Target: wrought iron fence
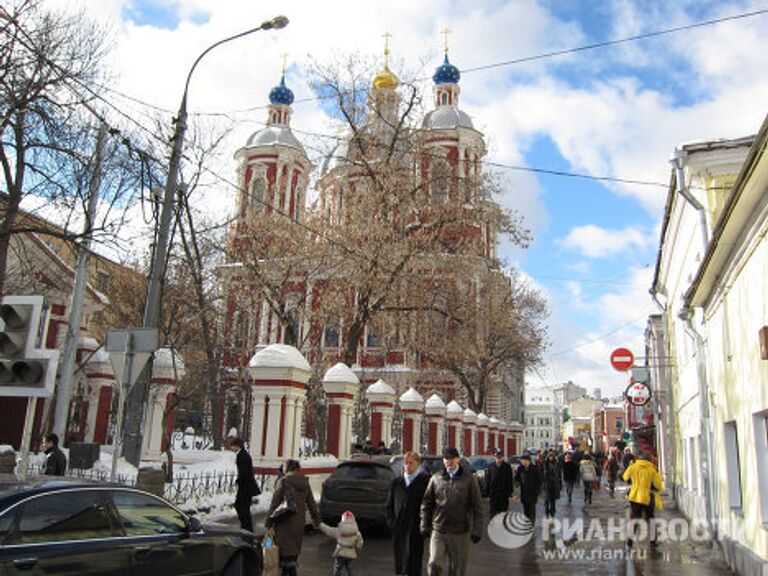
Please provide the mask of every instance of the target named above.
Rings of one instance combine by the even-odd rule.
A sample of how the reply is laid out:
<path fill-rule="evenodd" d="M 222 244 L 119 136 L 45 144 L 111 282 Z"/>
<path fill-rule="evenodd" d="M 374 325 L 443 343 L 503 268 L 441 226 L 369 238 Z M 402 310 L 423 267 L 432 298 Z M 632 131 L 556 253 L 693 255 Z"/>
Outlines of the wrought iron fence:
<path fill-rule="evenodd" d="M 237 491 L 236 479 L 238 475 L 234 472 L 212 472 L 199 474 L 175 474 L 172 482 L 165 484 L 164 497 L 175 504 L 182 505 L 195 500 L 199 502 L 211 497 L 222 494 L 233 494 Z"/>
<path fill-rule="evenodd" d="M 222 494 L 235 494 L 237 487 L 236 480 L 237 476 L 235 472 L 227 472 L 218 471 L 203 473 L 174 473 L 173 481 L 164 483 L 164 498 L 180 507 L 195 501 L 198 507 L 204 506 L 205 499 Z M 67 476 L 71 477 L 108 482 L 111 475 L 109 471 L 94 469 L 67 469 Z M 136 475 L 118 474 L 115 482 L 129 486 L 136 486 Z M 43 475 L 45 465 L 30 463 L 28 467 L 28 473 L 34 475 Z M 263 490 L 268 482 L 267 476 L 256 478 Z"/>
<path fill-rule="evenodd" d="M 81 478 L 89 480 L 93 480 L 103 482 L 111 482 L 111 472 L 103 469 L 77 469 L 69 468 L 66 474 L 68 477 Z M 136 477 L 132 475 L 117 473 L 115 482 L 130 486 L 135 486 L 136 482 Z M 41 464 L 29 463 L 27 467 L 27 473 L 31 475 L 44 475 L 45 464 Z"/>

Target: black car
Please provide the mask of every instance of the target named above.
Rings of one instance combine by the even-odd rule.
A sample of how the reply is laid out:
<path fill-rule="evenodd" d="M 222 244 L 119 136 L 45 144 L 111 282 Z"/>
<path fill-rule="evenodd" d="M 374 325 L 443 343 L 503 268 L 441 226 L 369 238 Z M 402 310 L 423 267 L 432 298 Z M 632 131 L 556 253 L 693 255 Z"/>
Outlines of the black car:
<path fill-rule="evenodd" d="M 482 493 L 486 495 L 487 490 L 486 481 L 486 474 L 489 467 L 495 463 L 495 458 L 491 456 L 478 455 L 469 457 L 468 461 L 471 469 L 478 481 Z"/>
<path fill-rule="evenodd" d="M 441 456 L 422 456 L 421 465 L 420 467 L 430 475 L 442 469 L 443 465 L 443 460 Z M 403 455 L 397 455 L 390 458 L 389 465 L 397 476 L 403 473 Z"/>
<path fill-rule="evenodd" d="M 41 477 L 20 481 L 14 476 L 3 474 L 0 478 L 0 572 L 3 576 L 56 574 L 60 576 L 110 576 L 193 575 L 238 576 L 259 573 L 261 560 L 253 535 L 242 530 L 220 525 L 202 525 L 197 518 L 188 516 L 161 498 L 141 490 L 114 484 L 76 482 L 61 478 Z"/>
<path fill-rule="evenodd" d="M 386 525 L 386 500 L 395 474 L 384 459 L 358 457 L 339 464 L 334 472 L 323 482 L 320 503 L 320 515 L 325 523 L 336 525 L 345 510 L 353 511 L 358 524 Z"/>

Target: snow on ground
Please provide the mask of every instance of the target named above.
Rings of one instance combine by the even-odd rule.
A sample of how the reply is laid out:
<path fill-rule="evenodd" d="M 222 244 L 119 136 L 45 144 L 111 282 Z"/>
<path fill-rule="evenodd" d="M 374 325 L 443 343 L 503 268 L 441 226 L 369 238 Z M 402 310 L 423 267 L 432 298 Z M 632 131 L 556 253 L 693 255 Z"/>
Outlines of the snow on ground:
<path fill-rule="evenodd" d="M 235 453 L 227 450 L 204 450 L 189 449 L 173 451 L 173 474 L 176 481 L 186 478 L 214 477 L 225 474 L 236 474 Z M 235 492 L 202 496 L 194 496 L 177 506 L 186 512 L 196 514 L 203 520 L 218 522 L 236 522 L 236 514 L 233 507 Z M 251 510 L 254 515 L 266 513 L 272 498 L 274 478 L 268 476 L 262 489 L 262 494 L 255 500 Z M 110 480 L 112 465 L 112 446 L 101 446 L 99 460 L 94 463 L 92 471 Z M 116 480 L 134 485 L 139 470 L 123 458 L 119 459 L 116 471 Z M 303 468 L 333 468 L 338 464 L 338 460 L 332 456 L 318 456 L 300 459 Z M 140 463 L 142 468 L 159 469 L 166 460 L 163 454 L 156 457 L 147 458 Z M 42 452 L 29 454 L 29 463 L 33 468 L 42 469 L 45 463 L 46 455 Z M 320 481 L 311 481 L 315 498 L 319 501 Z M 63 447 L 63 451 L 69 460 L 69 450 Z M 262 478 L 256 477 L 261 486 Z"/>

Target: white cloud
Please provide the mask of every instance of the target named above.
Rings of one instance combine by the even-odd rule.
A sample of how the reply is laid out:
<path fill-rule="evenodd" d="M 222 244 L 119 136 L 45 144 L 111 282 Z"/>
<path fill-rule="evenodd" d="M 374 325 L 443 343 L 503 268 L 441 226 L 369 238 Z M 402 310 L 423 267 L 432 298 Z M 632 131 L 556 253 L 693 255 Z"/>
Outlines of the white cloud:
<path fill-rule="evenodd" d="M 637 228 L 629 227 L 619 230 L 612 230 L 593 225 L 584 225 L 573 228 L 566 237 L 558 242 L 567 249 L 579 252 L 583 256 L 591 258 L 607 258 L 631 250 L 639 250 L 644 249 L 656 242 L 656 238 Z"/>

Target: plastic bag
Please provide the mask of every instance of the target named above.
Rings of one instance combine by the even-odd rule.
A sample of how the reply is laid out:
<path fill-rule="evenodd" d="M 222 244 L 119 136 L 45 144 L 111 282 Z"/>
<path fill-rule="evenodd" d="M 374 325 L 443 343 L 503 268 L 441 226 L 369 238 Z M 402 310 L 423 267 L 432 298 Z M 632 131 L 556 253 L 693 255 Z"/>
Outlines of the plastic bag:
<path fill-rule="evenodd" d="M 268 528 L 264 537 L 262 546 L 263 564 L 263 576 L 279 576 L 280 570 L 280 564 L 279 549 L 274 539 L 274 531 Z"/>

